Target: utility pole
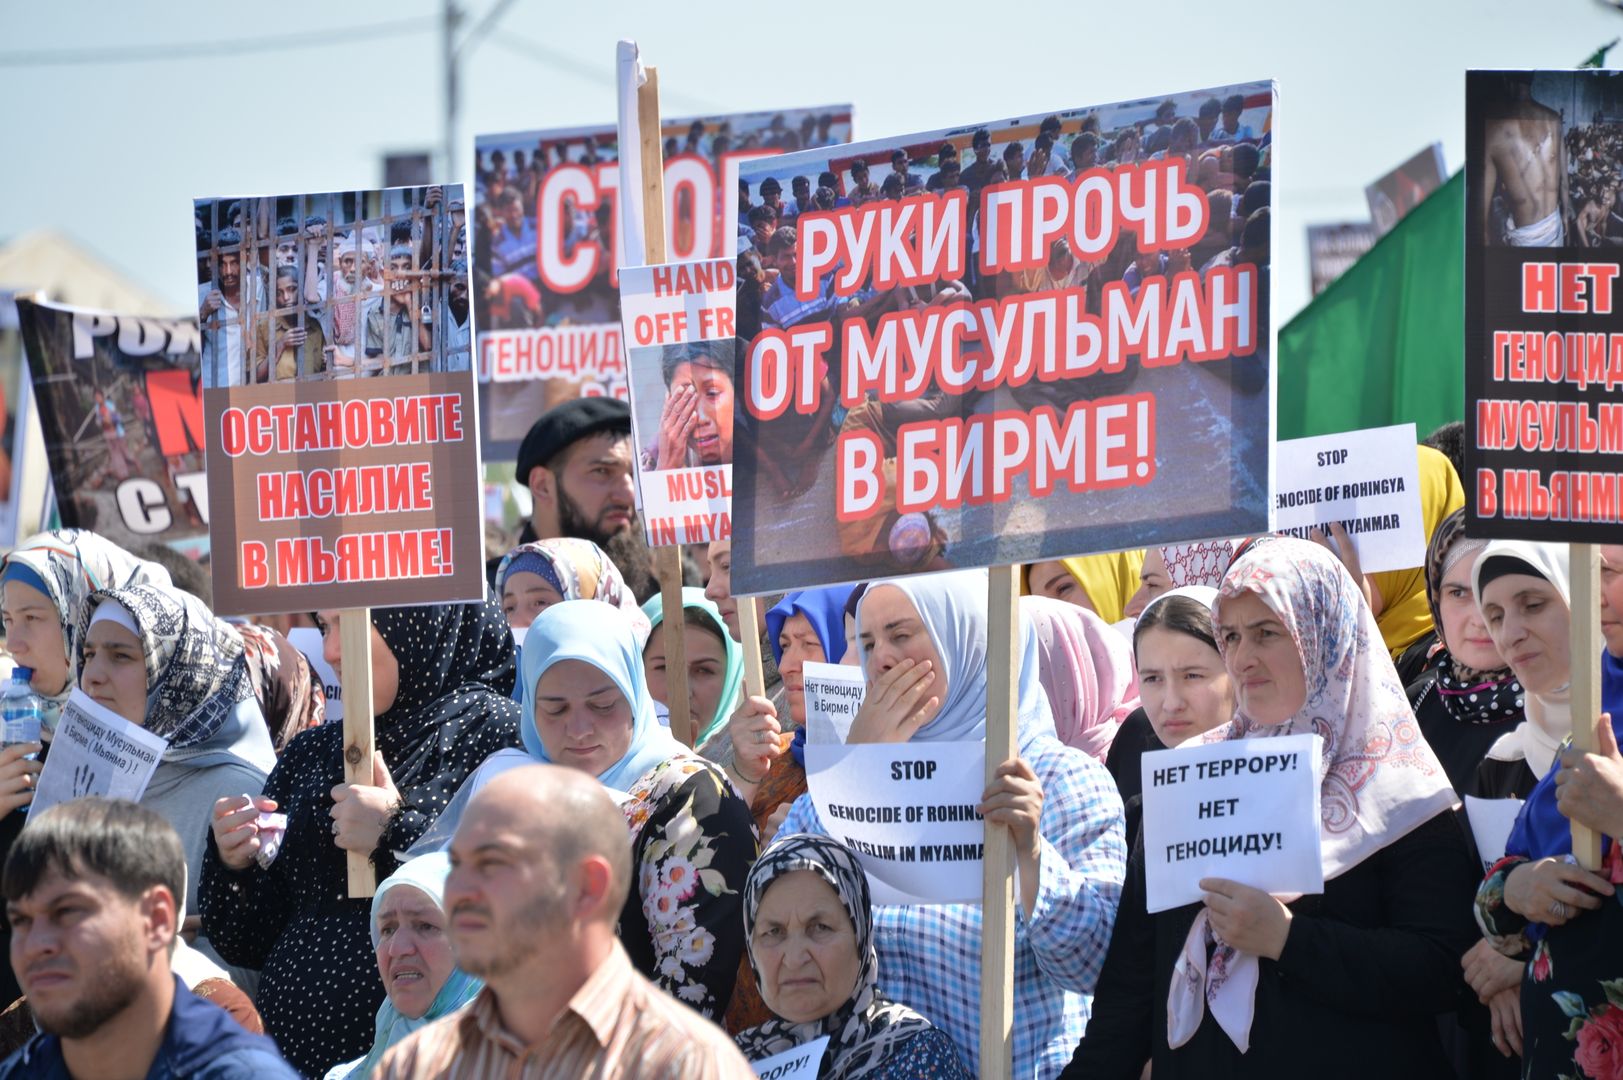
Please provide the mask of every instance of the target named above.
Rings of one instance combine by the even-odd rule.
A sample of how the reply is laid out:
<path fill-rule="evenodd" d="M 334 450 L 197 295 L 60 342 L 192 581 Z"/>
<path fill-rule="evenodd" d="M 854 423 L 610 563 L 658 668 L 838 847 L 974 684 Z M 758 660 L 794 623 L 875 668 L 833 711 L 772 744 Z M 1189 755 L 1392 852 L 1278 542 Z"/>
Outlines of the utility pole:
<path fill-rule="evenodd" d="M 444 101 L 442 161 L 442 179 L 450 184 L 460 180 L 457 165 L 458 120 L 460 107 L 459 92 L 459 67 L 512 4 L 514 0 L 497 0 L 474 27 L 458 43 L 456 36 L 466 13 L 454 0 L 443 0 L 442 41 L 444 72 Z"/>

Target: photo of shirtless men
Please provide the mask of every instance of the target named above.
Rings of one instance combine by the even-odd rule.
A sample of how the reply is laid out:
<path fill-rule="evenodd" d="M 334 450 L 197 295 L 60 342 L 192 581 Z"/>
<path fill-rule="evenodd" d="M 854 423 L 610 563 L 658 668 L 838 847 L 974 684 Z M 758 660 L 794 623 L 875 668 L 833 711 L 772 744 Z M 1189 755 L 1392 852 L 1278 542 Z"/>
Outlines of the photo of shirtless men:
<path fill-rule="evenodd" d="M 1623 79 L 1608 70 L 1587 70 L 1570 72 L 1474 72 L 1469 86 L 1475 112 L 1482 125 L 1482 149 L 1476 167 L 1482 169 L 1472 219 L 1487 245 L 1522 247 L 1586 247 L 1623 245 Z"/>

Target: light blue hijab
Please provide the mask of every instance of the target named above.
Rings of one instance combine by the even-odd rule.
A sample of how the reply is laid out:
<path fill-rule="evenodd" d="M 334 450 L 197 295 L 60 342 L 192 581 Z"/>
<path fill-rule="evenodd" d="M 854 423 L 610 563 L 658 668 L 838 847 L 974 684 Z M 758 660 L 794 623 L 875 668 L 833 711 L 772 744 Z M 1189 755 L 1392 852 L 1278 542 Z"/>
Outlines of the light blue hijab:
<path fill-rule="evenodd" d="M 647 690 L 641 651 L 630 620 L 597 600 L 571 600 L 555 604 L 543 611 L 526 634 L 521 655 L 522 701 L 521 738 L 529 755 L 544 763 L 554 763 L 543 747 L 535 722 L 535 691 L 538 680 L 553 664 L 565 660 L 585 661 L 605 673 L 631 705 L 634 720 L 631 742 L 625 756 L 597 777 L 607 788 L 625 792 L 654 767 L 689 751 L 657 721 L 653 700 Z"/>
<path fill-rule="evenodd" d="M 424 1015 L 415 1019 L 404 1016 L 387 998 L 377 1012 L 374 1045 L 364 1058 L 337 1066 L 328 1072 L 326 1080 L 339 1080 L 349 1077 L 360 1080 L 370 1076 L 387 1050 L 415 1031 L 460 1009 L 472 1000 L 483 987 L 482 981 L 455 967 Z M 445 912 L 444 889 L 451 868 L 449 854 L 435 851 L 410 860 L 378 886 L 371 905 L 370 926 L 374 950 L 380 942 L 379 918 L 384 897 L 394 888 L 404 885 L 412 886 L 430 898 L 441 911 Z"/>
<path fill-rule="evenodd" d="M 874 581 L 857 606 L 858 649 L 865 671 L 868 657 L 860 642 L 865 608 L 877 588 L 890 585 L 901 590 L 914 605 L 939 655 L 947 685 L 946 699 L 936 715 L 912 736 L 912 742 L 984 741 L 986 728 L 988 602 L 988 574 L 982 569 Z M 1048 700 L 1041 684 L 1038 642 L 1028 616 L 1020 615 L 1022 641 L 1018 701 L 1018 745 L 1022 752 L 1039 737 L 1057 738 Z"/>

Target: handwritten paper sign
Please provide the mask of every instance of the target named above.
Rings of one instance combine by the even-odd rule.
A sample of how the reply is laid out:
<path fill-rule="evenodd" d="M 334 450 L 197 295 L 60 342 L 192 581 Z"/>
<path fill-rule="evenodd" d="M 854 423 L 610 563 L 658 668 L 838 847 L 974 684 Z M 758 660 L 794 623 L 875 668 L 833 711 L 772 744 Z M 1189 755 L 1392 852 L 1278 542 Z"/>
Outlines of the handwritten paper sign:
<path fill-rule="evenodd" d="M 56 804 L 91 795 L 139 801 L 152 777 L 169 742 L 130 723 L 75 688 L 62 712 L 48 756 L 40 775 L 30 812 L 33 816 Z"/>
<path fill-rule="evenodd" d="M 1484 872 L 1504 857 L 1508 839 L 1523 805 L 1523 800 L 1511 798 L 1493 799 L 1465 796 L 1464 801 L 1472 837 Z"/>
<path fill-rule="evenodd" d="M 343 715 L 342 684 L 337 672 L 325 659 L 323 640 L 319 630 L 309 627 L 297 627 L 289 630 L 287 635 L 289 642 L 305 656 L 311 667 L 312 674 L 321 681 L 326 699 L 323 723 L 341 723 Z"/>
<path fill-rule="evenodd" d="M 827 1035 L 820 1038 L 752 1063 L 751 1068 L 760 1080 L 796 1080 L 818 1077 L 820 1065 L 830 1039 Z"/>
<path fill-rule="evenodd" d="M 867 873 L 875 904 L 980 903 L 984 822 L 975 810 L 984 789 L 985 744 L 980 742 L 955 742 L 829 746 L 807 743 L 806 760 L 809 792 L 820 819 L 830 834 L 856 852 Z"/>
<path fill-rule="evenodd" d="M 1144 847 L 1148 911 L 1157 912 L 1200 901 L 1202 892 L 1197 883 L 1205 877 L 1221 877 L 1277 894 L 1322 893 L 1323 875 L 1320 854 L 1320 798 L 1318 766 L 1323 742 L 1317 734 L 1239 740 L 1144 754 L 1142 761 Z"/>
<path fill-rule="evenodd" d="M 806 662 L 803 668 L 803 688 L 805 696 L 807 737 L 808 743 L 825 744 L 843 744 L 865 695 L 866 681 L 861 667 L 813 662 Z"/>
<path fill-rule="evenodd" d="M 1276 455 L 1276 529 L 1283 534 L 1306 539 L 1313 528 L 1324 530 L 1332 522 L 1342 524 L 1353 541 L 1364 573 L 1412 568 L 1423 565 L 1428 537 L 1421 516 L 1415 427 L 1412 423 L 1280 442 Z"/>

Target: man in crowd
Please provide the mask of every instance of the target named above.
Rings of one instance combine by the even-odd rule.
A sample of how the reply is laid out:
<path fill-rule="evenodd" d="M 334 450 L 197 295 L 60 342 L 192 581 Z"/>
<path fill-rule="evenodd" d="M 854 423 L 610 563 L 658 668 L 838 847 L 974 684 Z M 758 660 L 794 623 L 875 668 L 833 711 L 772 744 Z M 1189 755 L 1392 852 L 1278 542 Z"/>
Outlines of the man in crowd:
<path fill-rule="evenodd" d="M 249 1033 L 223 1009 L 192 994 L 171 970 L 170 959 L 183 915 L 186 865 L 179 837 L 163 817 L 132 802 L 92 797 L 61 804 L 33 817 L 6 857 L 2 885 L 11 931 L 10 960 L 40 1032 L 0 1066 L 2 1080 L 27 1077 L 115 1080 L 133 1076 L 219 1080 L 297 1077 L 267 1038 Z"/>
<path fill-rule="evenodd" d="M 241 385 L 245 380 L 242 335 L 242 309 L 245 303 L 242 264 L 242 234 L 234 227 L 221 229 L 217 236 L 217 247 L 228 249 L 216 255 L 216 266 L 213 279 L 198 286 L 202 334 L 201 365 L 207 376 L 207 385 L 219 388 Z M 249 291 L 255 312 L 264 312 L 266 292 L 264 279 L 255 273 Z"/>
<path fill-rule="evenodd" d="M 371 373 L 409 364 L 413 356 L 432 351 L 432 325 L 422 318 L 418 272 L 413 269 L 414 254 L 410 245 L 398 244 L 390 249 L 386 297 L 376 297 L 369 301 L 365 321 L 365 368 Z"/>
<path fill-rule="evenodd" d="M 1098 166 L 1098 158 L 1099 136 L 1092 132 L 1085 131 L 1078 134 L 1073 140 L 1070 146 L 1070 155 L 1074 177 Z"/>
<path fill-rule="evenodd" d="M 501 774 L 470 801 L 451 843 L 452 870 L 444 888 L 449 934 L 459 968 L 483 980 L 485 987 L 466 1010 L 428 1026 L 389 1051 L 375 1074 L 387 1080 L 534 1075 L 613 1077 L 655 1076 L 677 1080 L 745 1080 L 754 1074 L 722 1030 L 636 972 L 615 933 L 633 873 L 629 839 L 622 813 L 593 776 L 563 766 L 535 765 Z"/>
<path fill-rule="evenodd" d="M 849 195 L 850 203 L 853 207 L 858 207 L 879 197 L 879 191 L 870 179 L 869 166 L 865 159 L 859 157 L 851 164 L 852 187 Z"/>
<path fill-rule="evenodd" d="M 817 209 L 830 209 L 836 207 L 844 207 L 852 205 L 850 200 L 838 194 L 841 189 L 841 185 L 836 172 L 826 170 L 819 174 L 818 183 L 818 189 L 828 188 L 835 195 L 834 207 L 825 207 L 819 204 Z M 814 191 L 814 201 L 816 201 L 816 195 Z"/>
<path fill-rule="evenodd" d="M 892 152 L 891 159 L 892 175 L 898 176 L 903 191 L 921 187 L 923 182 L 917 175 L 909 171 L 910 159 L 905 149 L 898 148 Z"/>
<path fill-rule="evenodd" d="M 961 169 L 961 181 L 969 189 L 972 204 L 978 199 L 979 192 L 987 183 L 993 160 L 989 130 L 981 127 L 972 134 L 972 151 L 975 159 L 969 166 Z"/>
<path fill-rule="evenodd" d="M 790 224 L 802 213 L 815 209 L 812 202 L 812 190 L 809 177 L 802 175 L 791 178 L 792 201 L 784 207 L 781 220 L 781 224 Z"/>
<path fill-rule="evenodd" d="M 521 273 L 533 284 L 539 283 L 539 270 L 536 262 L 537 240 L 534 222 L 525 215 L 523 201 L 516 190 L 507 190 L 494 202 L 494 207 L 502 222 L 502 229 L 491 245 L 491 271 L 497 277 L 512 273 Z"/>
<path fill-rule="evenodd" d="M 1232 94 L 1225 98 L 1221 107 L 1221 125 L 1213 137 L 1215 141 L 1246 142 L 1256 142 L 1257 136 L 1251 127 L 1241 122 L 1240 118 L 1245 106 L 1244 97 L 1239 94 Z"/>
<path fill-rule="evenodd" d="M 307 312 L 301 324 L 298 311 L 299 277 L 295 265 L 281 265 L 276 270 L 276 313 L 262 320 L 257 328 L 255 353 L 257 357 L 255 381 L 262 383 L 270 380 L 273 355 L 275 381 L 285 381 L 315 374 L 325 369 L 324 334 L 319 320 Z M 302 346 L 304 360 L 302 372 L 298 361 Z"/>
<path fill-rule="evenodd" d="M 567 401 L 542 414 L 525 437 L 518 452 L 516 478 L 529 489 L 533 503 L 531 516 L 518 537 L 519 544 L 562 536 L 580 537 L 592 541 L 607 552 L 640 602 L 659 591 L 644 531 L 636 512 L 630 415 L 628 404 L 612 398 L 590 397 Z M 493 579 L 499 560 L 487 563 L 487 574 Z"/>
<path fill-rule="evenodd" d="M 768 177 L 761 182 L 759 190 L 763 206 L 771 209 L 776 217 L 781 217 L 783 212 L 783 204 L 781 196 L 781 183 L 774 177 Z"/>
<path fill-rule="evenodd" d="M 1221 101 L 1215 97 L 1209 97 L 1199 107 L 1196 119 L 1199 133 L 1199 140 L 1202 145 L 1215 141 L 1215 134 L 1221 113 Z"/>
<path fill-rule="evenodd" d="M 1567 220 L 1572 217 L 1567 164 L 1559 113 L 1532 98 L 1532 73 L 1501 75 L 1500 94 L 1490 107 L 1485 125 L 1482 193 L 1485 204 L 1479 209 L 1487 242 L 1527 247 L 1553 247 L 1565 244 Z M 1503 199 L 1504 218 L 1496 221 L 1492 212 L 1496 196 Z"/>
<path fill-rule="evenodd" d="M 951 164 L 955 177 L 961 175 L 961 171 L 958 167 L 959 159 L 957 148 L 950 141 L 941 145 L 936 154 L 937 170 L 926 182 L 925 191 L 941 191 L 945 185 L 943 175 Z"/>
<path fill-rule="evenodd" d="M 749 234 L 747 238 L 748 244 L 755 250 L 764 254 L 768 250 L 768 245 L 779 224 L 775 211 L 769 205 L 754 206 L 748 213 Z"/>

